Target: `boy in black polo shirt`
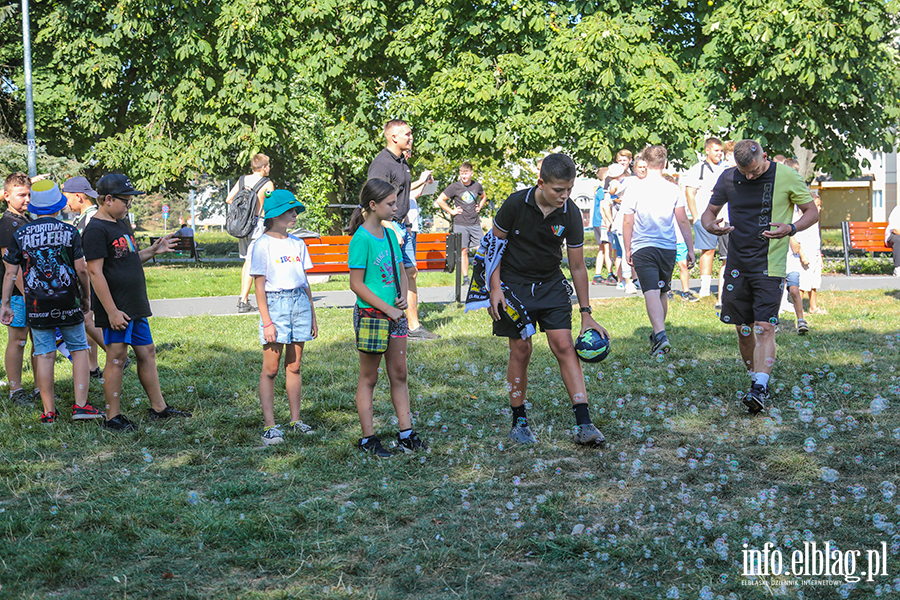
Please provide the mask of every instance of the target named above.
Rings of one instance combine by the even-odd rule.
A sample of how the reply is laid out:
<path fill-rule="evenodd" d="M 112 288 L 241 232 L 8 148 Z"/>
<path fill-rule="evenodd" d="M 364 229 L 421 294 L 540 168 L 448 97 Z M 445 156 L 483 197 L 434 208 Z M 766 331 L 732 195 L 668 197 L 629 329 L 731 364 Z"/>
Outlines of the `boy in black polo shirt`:
<path fill-rule="evenodd" d="M 577 426 L 574 438 L 577 443 L 594 446 L 603 444 L 605 438 L 590 420 L 583 371 L 575 350 L 572 336 L 570 287 L 561 270 L 562 246 L 565 241 L 573 281 L 581 310 L 581 333 L 588 329 L 595 329 L 605 338 L 609 334 L 592 317 L 589 303 L 587 271 L 583 255 L 584 234 L 580 211 L 569 198 L 577 172 L 573 160 L 562 154 L 552 154 L 543 159 L 537 186 L 515 192 L 503 203 L 494 220 L 493 235 L 508 242 L 499 265 L 490 275 L 490 305 L 488 309 L 494 321 L 493 335 L 509 338 L 510 355 L 507 371 L 507 381 L 514 422 L 509 437 L 519 443 L 532 443 L 536 441 L 529 427 L 525 407 L 528 368 L 533 346 L 530 338 L 524 339 L 509 316 L 501 282 L 520 300 L 529 316 L 547 335 L 549 345 L 559 364 L 563 381 L 572 401 Z"/>

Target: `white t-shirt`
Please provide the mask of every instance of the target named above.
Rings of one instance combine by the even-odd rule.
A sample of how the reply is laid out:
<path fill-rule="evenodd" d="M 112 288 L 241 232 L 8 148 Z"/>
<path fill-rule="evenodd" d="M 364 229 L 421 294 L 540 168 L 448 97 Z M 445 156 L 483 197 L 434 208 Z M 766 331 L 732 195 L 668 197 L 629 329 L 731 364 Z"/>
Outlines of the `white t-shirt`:
<path fill-rule="evenodd" d="M 699 218 L 706 209 L 709 203 L 713 189 L 720 175 L 725 169 L 724 160 L 717 165 L 712 165 L 705 160 L 693 166 L 685 175 L 683 181 L 684 187 L 689 187 L 696 188 L 695 202 L 698 215 L 691 215 L 695 220 Z"/>
<path fill-rule="evenodd" d="M 888 224 L 885 230 L 885 243 L 887 243 L 893 229 L 900 230 L 900 205 L 894 207 L 890 214 L 888 218 Z"/>
<path fill-rule="evenodd" d="M 622 203 L 621 213 L 634 215 L 634 225 L 631 243 L 631 253 L 645 247 L 654 247 L 675 250 L 677 245 L 676 229 L 677 225 L 674 214 L 675 209 L 685 205 L 684 195 L 678 186 L 658 176 L 650 175 L 644 179 L 630 182 L 627 194 Z"/>
<path fill-rule="evenodd" d="M 415 198 L 410 197 L 410 205 L 407 217 L 410 222 L 410 231 L 418 233 L 419 231 L 419 209 L 417 201 Z"/>
<path fill-rule="evenodd" d="M 253 245 L 251 255 L 250 276 L 265 275 L 265 291 L 270 292 L 290 290 L 308 286 L 306 271 L 313 266 L 305 243 L 300 239 L 291 235 L 284 239 L 279 239 L 264 233 Z"/>

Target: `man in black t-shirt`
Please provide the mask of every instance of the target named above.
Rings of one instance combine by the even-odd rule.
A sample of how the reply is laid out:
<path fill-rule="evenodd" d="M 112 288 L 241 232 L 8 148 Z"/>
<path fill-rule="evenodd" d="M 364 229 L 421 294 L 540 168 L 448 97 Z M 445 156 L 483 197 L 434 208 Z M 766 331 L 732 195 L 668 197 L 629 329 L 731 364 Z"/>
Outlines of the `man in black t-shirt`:
<path fill-rule="evenodd" d="M 580 211 L 569 197 L 577 174 L 574 162 L 564 154 L 551 154 L 543 160 L 537 185 L 514 193 L 503 203 L 494 220 L 493 235 L 508 242 L 499 265 L 490 276 L 490 307 L 494 335 L 508 338 L 510 352 L 507 373 L 507 381 L 514 424 L 508 437 L 517 443 L 531 443 L 536 441 L 529 427 L 526 412 L 527 370 L 532 352 L 532 338 L 523 339 L 508 313 L 501 282 L 520 300 L 530 318 L 546 333 L 550 348 L 558 362 L 564 384 L 571 398 L 577 426 L 575 442 L 598 447 L 605 439 L 590 420 L 583 370 L 573 344 L 571 289 L 561 270 L 563 241 L 566 243 L 568 259 L 581 314 L 580 336 L 588 329 L 594 329 L 607 339 L 609 334 L 591 316 L 587 271 L 583 254 L 584 234 Z"/>
<path fill-rule="evenodd" d="M 22 366 L 29 330 L 27 326 L 22 282 L 18 279 L 13 287 L 10 300 L 14 316 L 8 327 L 8 339 L 4 359 L 6 373 L 9 381 L 10 397 L 14 404 L 27 408 L 33 406 L 30 395 L 22 387 Z M 18 228 L 32 220 L 27 210 L 31 195 L 31 179 L 22 172 L 9 174 L 4 183 L 4 196 L 7 203 L 7 210 L 0 218 L 0 257 L 5 255 L 15 233 Z M 5 275 L 5 261 L 0 260 L 0 282 Z"/>
<path fill-rule="evenodd" d="M 192 416 L 166 404 L 160 388 L 155 357 L 156 353 L 147 319 L 151 314 L 142 264 L 156 255 L 173 250 L 172 234 L 160 238 L 145 250 L 138 250 L 127 215 L 134 197 L 145 193 L 135 190 L 126 175 L 108 174 L 97 183 L 98 199 L 98 211 L 83 232 L 83 244 L 92 286 L 92 303 L 96 325 L 102 329 L 107 350 L 104 372 L 104 393 L 107 406 L 107 419 L 102 422 L 105 429 L 132 431 L 138 427 L 121 413 L 120 402 L 124 364 L 127 358 L 127 346 L 131 345 L 134 350 L 141 382 L 150 402 L 149 415 L 151 420 Z"/>
<path fill-rule="evenodd" d="M 416 183 L 412 182 L 410 170 L 403 151 L 411 151 L 413 139 L 412 128 L 404 121 L 395 119 L 388 122 L 383 129 L 387 145 L 373 160 L 368 169 L 367 178 L 383 180 L 393 185 L 397 191 L 397 209 L 394 219 L 402 235 L 401 251 L 408 281 L 407 314 L 409 330 L 408 336 L 412 339 L 433 339 L 441 337 L 425 329 L 419 322 L 416 278 L 418 272 L 416 266 L 415 249 L 407 216 L 410 208 L 410 190 L 423 184 L 431 175 L 431 171 L 423 171 Z"/>
<path fill-rule="evenodd" d="M 469 250 L 477 250 L 484 234 L 481 226 L 479 214 L 488 200 L 481 184 L 473 179 L 473 168 L 469 162 L 463 162 L 459 170 L 460 181 L 450 184 L 440 195 L 436 201 L 437 205 L 448 215 L 448 220 L 452 221 L 452 232 L 462 234 L 462 248 L 461 267 L 464 275 L 463 284 L 468 285 Z M 448 204 L 448 200 L 453 203 L 453 208 Z"/>

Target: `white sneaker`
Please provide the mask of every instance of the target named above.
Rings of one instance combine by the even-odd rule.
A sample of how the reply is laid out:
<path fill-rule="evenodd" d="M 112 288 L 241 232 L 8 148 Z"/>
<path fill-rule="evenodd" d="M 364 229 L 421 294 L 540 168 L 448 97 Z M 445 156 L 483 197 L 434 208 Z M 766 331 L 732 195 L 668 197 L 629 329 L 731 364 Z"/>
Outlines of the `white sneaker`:
<path fill-rule="evenodd" d="M 625 285 L 625 289 L 624 290 L 626 294 L 636 294 L 639 292 L 634 284 L 635 283 L 629 283 Z"/>
<path fill-rule="evenodd" d="M 263 444 L 267 446 L 279 444 L 284 441 L 284 435 L 277 425 L 267 428 L 262 435 Z"/>
<path fill-rule="evenodd" d="M 896 267 L 894 270 L 894 276 L 896 277 L 900 277 L 900 267 Z"/>

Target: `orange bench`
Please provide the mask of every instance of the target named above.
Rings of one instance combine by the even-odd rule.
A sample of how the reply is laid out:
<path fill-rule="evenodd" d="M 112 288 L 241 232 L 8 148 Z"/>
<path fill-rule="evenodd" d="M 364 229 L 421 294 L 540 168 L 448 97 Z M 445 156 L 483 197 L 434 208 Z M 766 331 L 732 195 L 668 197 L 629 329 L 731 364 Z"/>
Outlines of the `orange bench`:
<path fill-rule="evenodd" d="M 885 246 L 884 239 L 887 222 L 854 222 L 844 221 L 842 225 L 842 237 L 844 253 L 846 275 L 851 275 L 849 260 L 851 250 L 860 250 L 866 252 L 892 252 L 892 248 Z"/>
<path fill-rule="evenodd" d="M 417 235 L 416 252 L 416 266 L 419 271 L 433 271 L 456 272 L 456 301 L 461 303 L 461 273 L 457 267 L 461 254 L 461 233 L 421 233 Z M 351 236 L 325 236 L 318 238 L 304 238 L 314 267 L 306 272 L 311 275 L 333 275 L 349 273 L 348 260 L 348 252 Z"/>

